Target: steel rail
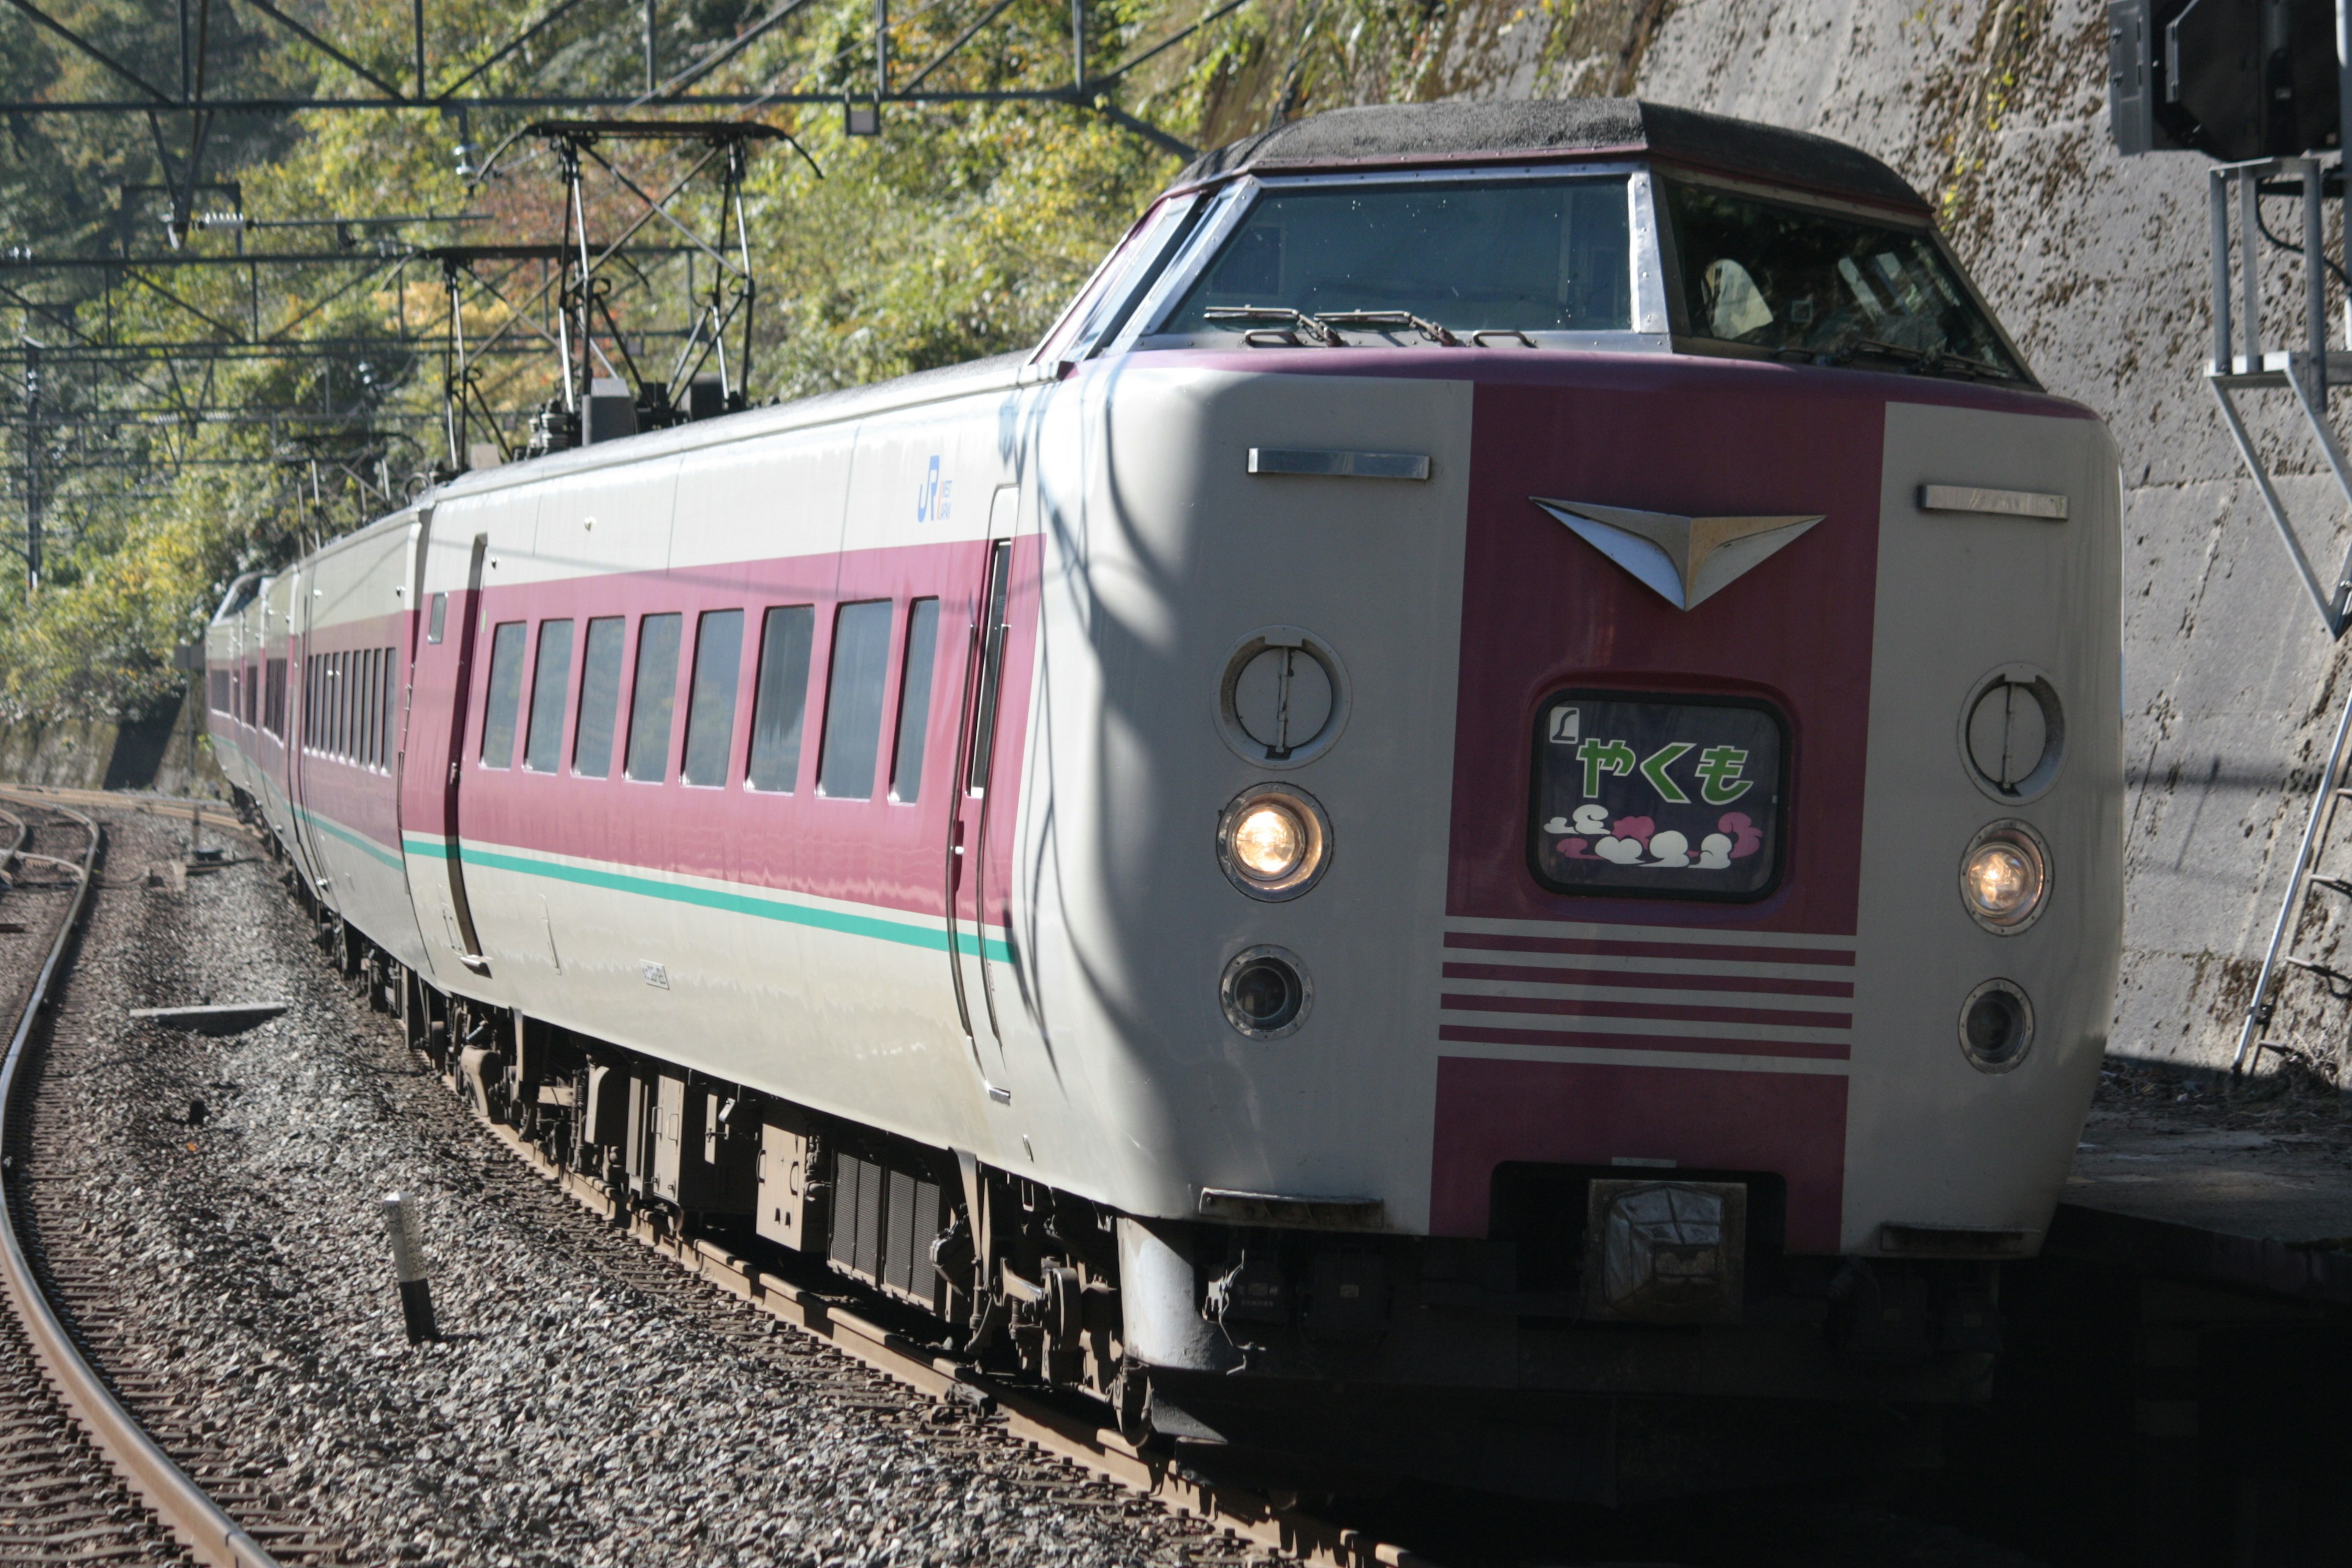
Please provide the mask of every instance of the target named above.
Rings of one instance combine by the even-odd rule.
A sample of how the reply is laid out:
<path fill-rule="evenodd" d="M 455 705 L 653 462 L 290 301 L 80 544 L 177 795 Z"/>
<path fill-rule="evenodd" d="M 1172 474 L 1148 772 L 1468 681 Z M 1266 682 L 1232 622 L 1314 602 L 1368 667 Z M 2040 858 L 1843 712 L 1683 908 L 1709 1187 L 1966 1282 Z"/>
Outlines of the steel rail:
<path fill-rule="evenodd" d="M 273 1559 L 170 1458 L 123 1408 L 95 1370 L 84 1360 L 38 1282 L 17 1234 L 14 1203 L 0 1201 L 0 1274 L 29 1342 L 64 1402 L 116 1471 L 200 1561 L 215 1568 L 278 1568 Z M 90 840 L 79 865 L 53 860 L 76 875 L 77 889 L 0 1061 L 0 1184 L 12 1189 L 21 1174 L 13 1132 L 15 1096 L 23 1081 L 27 1043 L 88 906 L 101 836 L 96 822 L 69 808 L 45 801 L 38 803 L 78 823 Z"/>

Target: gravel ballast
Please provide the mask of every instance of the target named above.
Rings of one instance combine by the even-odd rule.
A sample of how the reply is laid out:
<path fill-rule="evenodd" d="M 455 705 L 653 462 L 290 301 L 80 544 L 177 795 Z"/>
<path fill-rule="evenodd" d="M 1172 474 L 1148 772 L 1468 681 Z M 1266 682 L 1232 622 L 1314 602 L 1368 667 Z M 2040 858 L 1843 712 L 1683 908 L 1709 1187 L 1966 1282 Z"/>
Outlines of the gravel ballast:
<path fill-rule="evenodd" d="M 143 874 L 181 849 L 184 827 L 115 814 L 105 889 L 55 1023 L 37 1109 L 47 1169 L 38 1218 L 57 1249 L 117 1272 L 116 1377 L 169 1387 L 205 1407 L 207 1439 L 266 1478 L 278 1511 L 304 1520 L 352 1561 L 438 1564 L 1238 1563 L 1256 1551 L 1042 1456 L 961 1406 L 932 1404 L 688 1277 L 561 1196 L 496 1144 L 323 961 L 276 867 L 241 840 L 238 865 L 177 884 Z M 377 1205 L 393 1189 L 419 1196 L 443 1343 L 406 1344 Z M 131 1022 L 132 1007 L 286 1000 L 287 1014 L 235 1037 L 212 1038 Z"/>

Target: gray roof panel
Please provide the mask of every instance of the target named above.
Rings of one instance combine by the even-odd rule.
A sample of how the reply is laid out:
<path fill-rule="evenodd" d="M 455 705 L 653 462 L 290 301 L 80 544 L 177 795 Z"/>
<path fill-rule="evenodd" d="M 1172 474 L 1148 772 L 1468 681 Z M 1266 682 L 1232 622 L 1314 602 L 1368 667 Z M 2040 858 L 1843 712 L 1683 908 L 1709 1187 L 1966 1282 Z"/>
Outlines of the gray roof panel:
<path fill-rule="evenodd" d="M 1613 152 L 1639 152 L 1673 162 L 1925 213 L 1930 206 L 1897 173 L 1865 153 L 1823 136 L 1632 99 L 1570 99 L 1504 102 L 1447 102 L 1344 108 L 1305 118 L 1200 155 L 1174 182 L 1180 188 L 1245 171 L 1285 172 L 1315 168 L 1401 166 L 1571 157 Z"/>

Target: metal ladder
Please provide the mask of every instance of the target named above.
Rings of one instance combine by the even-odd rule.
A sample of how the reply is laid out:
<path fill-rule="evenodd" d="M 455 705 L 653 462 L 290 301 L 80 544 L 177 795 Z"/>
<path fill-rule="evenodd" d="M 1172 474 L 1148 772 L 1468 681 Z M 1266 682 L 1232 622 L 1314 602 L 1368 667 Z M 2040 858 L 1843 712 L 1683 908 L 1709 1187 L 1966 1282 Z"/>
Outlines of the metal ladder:
<path fill-rule="evenodd" d="M 2327 418 L 2329 384 L 2352 384 L 2352 353 L 2329 348 L 2322 209 L 2326 199 L 2343 200 L 2343 168 L 2325 169 L 2319 158 L 2305 156 L 2220 166 L 2210 172 L 2211 309 L 2215 343 L 2205 378 L 2294 566 L 2333 641 L 2352 631 L 2352 549 L 2331 585 L 2324 585 L 2314 570 L 2265 462 L 2243 422 L 2234 395 L 2252 390 L 2286 390 L 2292 393 L 2347 507 L 2352 507 L 2352 467 Z M 2233 1076 L 2243 1073 L 2266 1050 L 2299 1056 L 2291 1042 L 2264 1037 L 2276 1009 L 2275 987 L 2286 967 L 2312 973 L 2352 999 L 2352 974 L 2292 951 L 2294 932 L 2315 889 L 2352 900 L 2352 879 L 2317 873 L 2340 802 L 2352 795 L 2344 781 L 2347 739 L 2352 739 L 2352 696 L 2347 696 L 2313 797 L 2305 829 L 2230 1068 Z M 2300 198 L 2303 317 L 2300 349 L 2264 352 L 2261 331 L 2260 240 L 2270 237 L 2261 224 L 2260 201 L 2263 195 Z M 2243 267 L 2233 289 L 2231 220 L 2234 195 Z M 2243 353 L 2232 328 L 2233 305 L 2242 305 Z M 2352 342 L 2352 301 L 2347 301 L 2347 339 Z"/>

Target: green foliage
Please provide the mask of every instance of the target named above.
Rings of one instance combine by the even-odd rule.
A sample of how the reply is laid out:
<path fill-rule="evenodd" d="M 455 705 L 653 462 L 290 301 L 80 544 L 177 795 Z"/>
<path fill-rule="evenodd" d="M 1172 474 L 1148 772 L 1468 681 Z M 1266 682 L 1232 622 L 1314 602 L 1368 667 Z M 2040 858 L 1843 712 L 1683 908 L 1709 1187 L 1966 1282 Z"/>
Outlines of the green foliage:
<path fill-rule="evenodd" d="M 27 427 L 25 396 L 1 438 L 19 515 L 33 448 L 49 542 L 46 583 L 35 599 L 0 590 L 0 717 L 134 714 L 176 698 L 172 647 L 194 637 L 236 573 L 281 565 L 311 542 L 381 513 L 445 454 L 436 425 L 446 303 L 436 268 L 373 264 L 277 273 L 220 268 L 0 279 L 0 305 L 24 334 L 53 344 L 293 338 L 319 347 L 316 358 L 142 363 L 44 374 L 40 428 Z M 889 109 L 881 138 L 845 137 L 837 101 L 750 111 L 795 134 L 823 172 L 775 144 L 757 154 L 745 188 L 750 247 L 760 274 L 753 399 L 800 396 L 1032 345 L 1179 163 L 1089 105 L 1007 102 Z M 278 221 L 399 214 L 472 215 L 465 226 L 254 229 L 245 239 L 260 249 L 406 242 L 555 240 L 561 233 L 561 188 L 549 155 L 518 141 L 483 184 L 461 180 L 452 149 L 462 135 L 479 158 L 521 126 L 425 114 L 309 112 L 215 121 L 206 132 L 205 178 L 236 184 L 247 218 Z M 1118 108 L 1208 145 L 1318 107 L 1457 89 L 1440 69 L 1468 10 L 1436 0 L 1254 0 L 1117 82 Z M 129 244 L 150 254 L 195 128 L 166 114 L 154 136 L 135 118 L 19 118 L 0 142 L 0 243 L 60 255 Z M 208 92 L 363 94 L 414 85 L 410 6 L 381 0 L 285 0 L 360 68 L 336 63 L 245 7 L 211 6 Z M 870 0 L 827 0 L 741 49 L 695 84 L 698 89 L 836 95 L 866 89 L 873 75 Z M 467 92 L 635 90 L 643 86 L 641 7 L 630 0 L 590 0 L 473 79 Z M 1069 80 L 1069 9 L 1053 0 L 1015 0 L 925 86 L 980 92 Z M 0 12 L 0 96 L 119 96 L 124 85 L 16 12 Z M 53 8 L 150 80 L 178 86 L 177 30 L 128 0 L 79 0 Z M 446 87 L 513 36 L 521 12 L 491 0 L 434 0 L 428 78 Z M 660 0 L 662 73 L 688 70 L 770 13 L 772 0 Z M 1088 7 L 1090 58 L 1097 73 L 1201 18 L 1214 0 L 1107 0 Z M 979 0 L 906 3 L 892 20 L 893 81 L 903 85 L 981 16 Z M 551 355 L 485 361 L 480 387 L 519 444 L 525 414 L 554 386 Z M 519 267 L 466 305 L 467 337 L 524 336 L 539 275 Z M 651 267 L 614 297 L 615 316 L 632 332 L 677 319 L 678 274 Z M 674 149 L 612 153 L 647 189 L 684 168 Z M 633 215 L 624 200 L 591 210 L 592 233 L 613 234 Z M 679 202 L 684 221 L 708 227 L 719 215 L 698 187 Z M 200 228 L 185 243 L 220 253 L 237 237 Z M 240 410 L 238 424 L 197 417 L 203 408 Z M 195 207 L 227 206 L 227 194 L 205 192 Z"/>

